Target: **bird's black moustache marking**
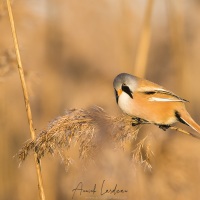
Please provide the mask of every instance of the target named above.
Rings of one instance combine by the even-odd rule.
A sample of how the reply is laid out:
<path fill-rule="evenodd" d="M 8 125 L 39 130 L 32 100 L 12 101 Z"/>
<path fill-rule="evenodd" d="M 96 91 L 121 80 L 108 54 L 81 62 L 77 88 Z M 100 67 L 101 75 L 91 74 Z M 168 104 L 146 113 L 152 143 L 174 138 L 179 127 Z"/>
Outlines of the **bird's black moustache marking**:
<path fill-rule="evenodd" d="M 133 99 L 133 98 L 132 92 L 129 87 L 123 84 L 121 88 L 123 92 L 124 91 L 126 93 Z"/>
<path fill-rule="evenodd" d="M 117 104 L 118 104 L 118 100 L 119 98 L 116 88 L 115 91 L 115 95 Z"/>

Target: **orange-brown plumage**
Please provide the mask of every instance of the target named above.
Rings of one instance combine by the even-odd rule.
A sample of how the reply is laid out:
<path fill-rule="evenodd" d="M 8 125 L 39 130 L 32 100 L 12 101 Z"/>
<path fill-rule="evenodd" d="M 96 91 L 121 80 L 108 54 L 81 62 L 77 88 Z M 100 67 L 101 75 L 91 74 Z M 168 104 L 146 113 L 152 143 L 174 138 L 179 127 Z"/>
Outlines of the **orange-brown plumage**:
<path fill-rule="evenodd" d="M 187 111 L 185 107 L 185 103 L 187 100 L 181 98 L 172 92 L 165 89 L 161 86 L 147 80 L 136 77 L 129 74 L 124 73 L 118 75 L 115 79 L 113 84 L 116 92 L 116 98 L 119 106 L 123 111 L 129 115 L 148 121 L 149 123 L 153 123 L 157 125 L 170 125 L 178 121 L 184 123 L 188 125 L 199 133 L 200 133 L 200 127 L 191 117 Z"/>

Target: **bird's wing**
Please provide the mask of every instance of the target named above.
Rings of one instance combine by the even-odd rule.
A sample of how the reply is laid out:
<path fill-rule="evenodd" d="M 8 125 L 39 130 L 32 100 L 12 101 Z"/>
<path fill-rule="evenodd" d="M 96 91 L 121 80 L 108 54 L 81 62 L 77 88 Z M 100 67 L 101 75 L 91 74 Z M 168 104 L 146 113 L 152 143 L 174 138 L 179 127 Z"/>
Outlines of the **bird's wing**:
<path fill-rule="evenodd" d="M 149 83 L 140 85 L 139 90 L 138 88 L 137 92 L 145 93 L 143 94 L 149 95 L 149 97 L 148 101 L 163 102 L 188 102 L 188 101 L 178 96 L 172 92 L 167 90 L 160 86 L 149 81 L 147 82 Z"/>

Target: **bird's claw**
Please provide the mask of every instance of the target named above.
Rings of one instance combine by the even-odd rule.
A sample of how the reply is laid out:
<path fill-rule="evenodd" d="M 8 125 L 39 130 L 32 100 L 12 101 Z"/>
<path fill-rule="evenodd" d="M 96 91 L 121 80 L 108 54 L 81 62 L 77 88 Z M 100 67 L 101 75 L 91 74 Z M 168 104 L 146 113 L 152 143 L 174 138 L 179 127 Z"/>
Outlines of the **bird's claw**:
<path fill-rule="evenodd" d="M 161 129 L 165 131 L 171 126 L 169 125 L 158 125 L 160 129 Z"/>
<path fill-rule="evenodd" d="M 132 118 L 134 121 L 132 124 L 132 126 L 136 126 L 140 124 L 149 124 L 149 122 L 145 120 L 140 118 L 134 118 L 136 117 Z"/>

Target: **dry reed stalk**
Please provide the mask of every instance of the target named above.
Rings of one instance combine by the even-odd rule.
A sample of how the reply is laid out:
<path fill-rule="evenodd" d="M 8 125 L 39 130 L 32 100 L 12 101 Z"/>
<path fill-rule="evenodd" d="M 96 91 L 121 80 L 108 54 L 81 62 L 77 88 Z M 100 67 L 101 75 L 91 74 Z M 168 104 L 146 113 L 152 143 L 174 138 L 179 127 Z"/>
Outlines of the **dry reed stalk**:
<path fill-rule="evenodd" d="M 190 70 L 188 60 L 188 55 L 186 51 L 186 42 L 184 36 L 184 18 L 183 14 L 184 10 L 180 5 L 176 5 L 177 2 L 170 0 L 166 0 L 166 5 L 168 13 L 169 26 L 170 30 L 170 35 L 172 52 L 173 56 L 174 66 L 176 66 L 176 73 L 179 80 L 177 81 L 181 86 L 184 85 L 184 89 L 183 87 L 181 88 L 183 95 L 187 91 L 189 91 L 189 89 L 185 89 L 185 82 L 189 82 L 190 76 L 188 76 Z M 181 12 L 179 11 L 181 8 Z"/>
<path fill-rule="evenodd" d="M 21 164 L 25 160 L 28 155 L 30 151 L 37 153 L 39 159 L 40 159 L 47 154 L 55 155 L 59 155 L 68 167 L 72 158 L 66 158 L 64 154 L 64 150 L 69 150 L 75 144 L 79 143 L 79 157 L 84 160 L 94 160 L 94 156 L 98 157 L 97 154 L 102 150 L 109 147 L 123 148 L 127 141 L 135 140 L 136 142 L 132 157 L 136 163 L 140 163 L 146 169 L 151 169 L 150 159 L 153 154 L 151 150 L 150 144 L 146 137 L 138 142 L 138 132 L 142 124 L 145 124 L 146 122 L 139 121 L 127 115 L 122 115 L 117 117 L 113 117 L 106 114 L 102 108 L 98 107 L 94 107 L 86 110 L 80 109 L 74 109 L 67 111 L 64 115 L 57 118 L 49 124 L 49 126 L 38 135 L 37 138 L 27 141 L 25 145 L 20 149 L 17 156 Z M 191 134 L 176 127 L 169 127 L 170 129 L 178 131 L 187 134 Z"/>
<path fill-rule="evenodd" d="M 146 70 L 147 61 L 148 53 L 150 45 L 151 29 L 151 19 L 153 6 L 154 0 L 148 0 L 148 3 L 146 8 L 144 20 L 141 34 L 139 42 L 139 46 L 137 51 L 136 58 L 135 66 L 134 70 L 134 74 L 140 77 L 144 77 Z"/>
<path fill-rule="evenodd" d="M 135 161 L 143 166 L 144 166 L 144 170 L 149 169 L 147 170 L 151 170 L 152 168 L 151 164 L 150 163 L 150 157 L 151 159 L 152 155 L 154 155 L 151 149 L 151 147 L 149 143 L 147 141 L 147 145 L 146 142 L 148 138 L 148 136 L 146 136 L 137 143 L 135 149 L 133 151 L 133 157 Z"/>
<path fill-rule="evenodd" d="M 44 130 L 40 133 L 36 139 L 28 141 L 22 148 L 17 155 L 20 162 L 24 161 L 31 150 L 37 153 L 39 159 L 49 153 L 53 155 L 61 155 L 62 160 L 65 160 L 65 157 L 63 153 L 64 150 L 68 150 L 77 143 L 79 144 L 79 154 L 80 158 L 84 160 L 93 159 L 94 156 L 106 147 L 114 146 L 116 148 L 121 148 L 125 146 L 126 141 L 135 140 L 137 139 L 137 134 L 139 130 L 140 126 L 135 119 L 131 118 L 130 116 L 124 115 L 117 117 L 113 117 L 109 116 L 104 112 L 102 108 L 96 107 L 92 107 L 94 108 L 84 110 L 82 109 L 75 109 L 67 111 L 65 115 L 59 117 L 49 124 L 46 130 Z M 67 158 L 67 166 L 69 163 L 70 158 Z M 145 162 L 150 166 L 149 160 Z M 145 161 L 140 159 L 138 162 L 143 162 Z M 132 126 L 133 123 L 138 125 Z"/>
<path fill-rule="evenodd" d="M 30 131 L 32 140 L 36 139 L 35 132 L 33 127 L 33 123 L 31 110 L 29 100 L 28 93 L 24 76 L 24 71 L 22 65 L 19 49 L 18 41 L 15 28 L 14 20 L 13 16 L 12 11 L 10 0 L 7 0 L 7 6 L 9 17 L 14 44 L 16 56 L 17 57 L 18 69 L 21 81 L 25 104 Z M 45 200 L 45 196 L 43 186 L 42 176 L 41 171 L 41 167 L 39 161 L 39 159 L 36 153 L 34 153 L 35 162 L 37 174 L 38 182 L 38 186 L 40 198 L 41 200 Z"/>
<path fill-rule="evenodd" d="M 196 138 L 200 139 L 199 133 L 193 133 L 189 132 L 177 127 L 173 126 L 172 126 L 170 127 L 169 128 L 169 129 L 177 131 L 181 133 L 183 133 L 187 135 L 190 135 Z"/>

